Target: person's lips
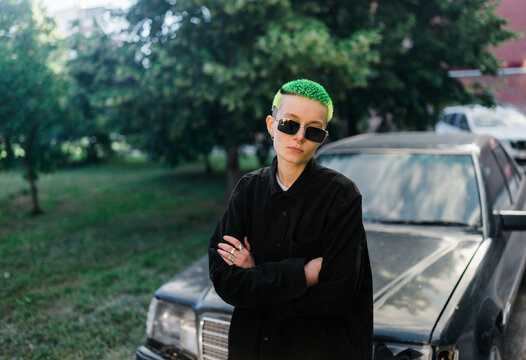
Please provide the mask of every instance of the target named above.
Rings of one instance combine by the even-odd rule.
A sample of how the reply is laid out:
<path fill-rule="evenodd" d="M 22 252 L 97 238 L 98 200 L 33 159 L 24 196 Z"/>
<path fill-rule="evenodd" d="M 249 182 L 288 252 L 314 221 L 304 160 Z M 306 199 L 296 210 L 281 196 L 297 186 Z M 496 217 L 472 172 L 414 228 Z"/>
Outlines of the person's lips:
<path fill-rule="evenodd" d="M 298 148 L 294 147 L 288 147 L 288 149 L 295 153 L 303 153 L 304 151 Z"/>

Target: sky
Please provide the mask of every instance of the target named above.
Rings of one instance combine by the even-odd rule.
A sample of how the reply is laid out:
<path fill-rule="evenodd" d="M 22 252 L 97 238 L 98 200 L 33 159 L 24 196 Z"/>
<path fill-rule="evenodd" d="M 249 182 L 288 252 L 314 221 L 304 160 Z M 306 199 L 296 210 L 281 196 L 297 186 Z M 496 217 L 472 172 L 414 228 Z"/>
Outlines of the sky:
<path fill-rule="evenodd" d="M 100 6 L 104 6 L 114 8 L 127 8 L 135 1 L 131 0 L 70 0 L 66 1 L 62 0 L 38 0 L 48 9 L 48 13 L 52 15 L 57 11 L 67 8 L 75 7 L 77 5 L 82 8 L 90 8 Z"/>

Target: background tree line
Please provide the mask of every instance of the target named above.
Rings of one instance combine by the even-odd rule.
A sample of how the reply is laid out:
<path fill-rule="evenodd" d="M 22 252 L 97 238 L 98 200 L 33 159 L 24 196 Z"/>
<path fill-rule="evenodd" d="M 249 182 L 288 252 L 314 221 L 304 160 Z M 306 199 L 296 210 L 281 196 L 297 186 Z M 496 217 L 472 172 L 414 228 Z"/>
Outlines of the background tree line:
<path fill-rule="evenodd" d="M 328 127 L 333 139 L 358 133 L 364 128 L 364 122 L 373 112 L 382 118 L 381 130 L 394 125 L 400 129 L 423 130 L 433 125 L 441 108 L 450 103 L 493 102 L 492 94 L 482 87 L 465 88 L 459 81 L 447 75 L 452 68 L 470 68 L 496 75 L 498 61 L 488 49 L 516 36 L 505 28 L 506 20 L 495 15 L 496 2 L 485 0 L 403 0 L 309 1 L 287 0 L 197 0 L 159 1 L 139 0 L 127 12 L 114 15 L 125 19 L 130 26 L 121 33 L 105 33 L 100 26 L 89 37 L 76 33 L 66 38 L 60 37 L 52 20 L 47 17 L 44 10 L 29 0 L 0 0 L 0 165 L 4 170 L 22 165 L 32 193 L 34 214 L 41 213 L 35 184 L 38 172 L 78 163 L 92 163 L 111 156 L 113 138 L 122 136 L 134 147 L 146 152 L 151 158 L 173 165 L 203 155 L 206 159 L 214 146 L 221 146 L 227 153 L 227 188 L 232 189 L 239 175 L 238 146 L 258 142 L 264 158 L 270 144 L 265 135 L 264 117 L 269 113 L 272 97 L 281 84 L 292 79 L 305 77 L 324 83 L 335 103 L 335 118 Z"/>

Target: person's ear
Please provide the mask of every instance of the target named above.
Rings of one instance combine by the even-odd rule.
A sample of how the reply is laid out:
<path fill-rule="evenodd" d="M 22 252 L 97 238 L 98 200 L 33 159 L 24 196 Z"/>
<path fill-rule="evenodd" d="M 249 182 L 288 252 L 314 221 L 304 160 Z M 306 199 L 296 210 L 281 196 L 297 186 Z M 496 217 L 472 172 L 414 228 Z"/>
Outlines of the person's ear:
<path fill-rule="evenodd" d="M 267 130 L 273 140 L 274 137 L 274 130 L 273 126 L 274 122 L 274 118 L 270 115 L 269 114 L 266 118 Z"/>

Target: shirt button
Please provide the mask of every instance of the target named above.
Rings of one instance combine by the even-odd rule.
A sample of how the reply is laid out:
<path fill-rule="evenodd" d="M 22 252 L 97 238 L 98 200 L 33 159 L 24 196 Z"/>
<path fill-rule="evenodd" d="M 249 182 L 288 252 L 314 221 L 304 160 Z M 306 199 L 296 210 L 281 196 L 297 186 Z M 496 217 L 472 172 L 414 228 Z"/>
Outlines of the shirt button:
<path fill-rule="evenodd" d="M 282 213 L 283 216 L 286 216 L 287 214 L 286 210 L 283 210 Z"/>
<path fill-rule="evenodd" d="M 279 248 L 281 248 L 281 243 L 278 243 L 277 246 Z"/>

